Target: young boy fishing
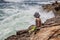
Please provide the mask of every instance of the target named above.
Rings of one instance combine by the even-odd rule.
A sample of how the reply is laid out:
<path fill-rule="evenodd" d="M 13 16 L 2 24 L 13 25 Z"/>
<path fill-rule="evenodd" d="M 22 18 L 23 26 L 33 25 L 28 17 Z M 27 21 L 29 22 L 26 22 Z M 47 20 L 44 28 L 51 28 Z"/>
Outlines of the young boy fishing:
<path fill-rule="evenodd" d="M 40 15 L 37 11 L 34 15 L 35 19 L 35 24 L 37 25 L 33 26 L 35 25 L 31 26 L 31 30 L 30 28 L 29 33 L 32 33 L 34 30 L 35 34 L 36 34 L 39 29 L 40 31 L 40 28 L 42 24 L 41 23 Z"/>

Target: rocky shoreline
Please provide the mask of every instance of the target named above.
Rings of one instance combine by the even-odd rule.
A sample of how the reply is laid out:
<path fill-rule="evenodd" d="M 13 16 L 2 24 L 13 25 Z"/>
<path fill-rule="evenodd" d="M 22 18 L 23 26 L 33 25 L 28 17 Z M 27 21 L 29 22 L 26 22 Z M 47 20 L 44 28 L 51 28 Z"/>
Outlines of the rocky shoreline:
<path fill-rule="evenodd" d="M 43 24 L 42 25 L 41 27 L 37 28 L 39 30 L 33 31 L 30 33 L 29 32 L 32 28 L 32 27 L 36 25 L 31 25 L 28 29 L 24 30 L 17 31 L 16 34 L 16 35 L 9 36 L 9 37 L 4 40 L 60 40 L 60 16 L 54 16 L 56 17 L 46 20 L 47 21 Z M 60 6 L 59 5 L 59 7 L 60 7 Z M 48 8 L 47 7 L 47 9 L 48 9 Z M 57 13 L 56 12 L 56 14 L 57 14 Z"/>
<path fill-rule="evenodd" d="M 29 28 L 27 30 L 23 30 L 16 32 L 16 35 L 13 35 L 4 40 L 40 40 L 40 38 L 39 39 L 37 35 L 39 35 L 39 37 L 42 37 L 42 40 L 44 40 L 43 36 L 44 37 L 43 34 L 46 35 L 47 37 L 46 38 L 48 38 L 48 40 L 52 40 L 53 39 L 53 40 L 60 40 L 60 16 L 59 17 L 58 16 L 47 20 L 46 22 L 44 23 L 44 25 L 43 24 L 39 31 L 37 31 L 37 33 L 35 35 L 33 31 L 31 34 L 28 33 Z M 45 32 L 48 30 L 51 30 L 52 32 L 49 35 L 51 34 L 52 36 L 47 36 L 48 33 L 50 32 L 48 31 L 48 33 L 46 34 Z M 57 38 L 57 35 L 59 38 Z M 37 39 L 35 39 L 37 37 Z M 44 31 L 46 31 L 44 32 Z M 43 33 L 42 33 L 43 32 Z M 42 34 L 42 35 L 41 34 Z M 48 38 L 49 37 L 49 38 Z M 55 38 L 56 37 L 56 38 Z M 57 39 L 56 38 L 57 38 Z M 47 39 L 46 40 L 47 40 Z"/>

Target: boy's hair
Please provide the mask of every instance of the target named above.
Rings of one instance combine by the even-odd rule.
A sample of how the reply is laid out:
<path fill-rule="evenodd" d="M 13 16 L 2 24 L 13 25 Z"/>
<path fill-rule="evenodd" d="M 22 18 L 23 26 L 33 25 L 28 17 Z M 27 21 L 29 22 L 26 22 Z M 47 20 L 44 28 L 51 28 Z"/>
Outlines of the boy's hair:
<path fill-rule="evenodd" d="M 41 15 L 37 12 L 35 12 L 34 16 L 35 18 L 39 18 L 40 16 Z"/>

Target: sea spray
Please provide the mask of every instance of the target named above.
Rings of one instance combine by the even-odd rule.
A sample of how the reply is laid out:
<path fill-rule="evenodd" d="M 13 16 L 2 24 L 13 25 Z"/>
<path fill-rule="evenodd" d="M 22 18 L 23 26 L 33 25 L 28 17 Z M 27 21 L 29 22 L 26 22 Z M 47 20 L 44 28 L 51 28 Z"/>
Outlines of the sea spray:
<path fill-rule="evenodd" d="M 0 36 L 1 34 L 0 39 L 2 40 L 5 38 L 11 35 L 15 34 L 16 31 L 26 29 L 31 25 L 34 25 L 35 24 L 34 17 L 33 16 L 35 12 L 39 12 L 41 16 L 42 23 L 43 23 L 48 19 L 54 17 L 54 15 L 52 11 L 51 12 L 47 12 L 42 9 L 42 7 L 38 6 L 27 6 L 29 7 L 25 10 L 19 9 L 11 9 L 13 10 L 9 9 L 5 9 L 5 11 L 3 10 L 1 10 L 5 13 L 10 15 L 11 16 L 8 16 L 3 20 L 1 21 L 0 28 L 1 32 L 0 30 Z M 9 14 L 11 13 L 11 15 Z M 2 38 L 3 38 L 3 39 L 2 39 Z"/>

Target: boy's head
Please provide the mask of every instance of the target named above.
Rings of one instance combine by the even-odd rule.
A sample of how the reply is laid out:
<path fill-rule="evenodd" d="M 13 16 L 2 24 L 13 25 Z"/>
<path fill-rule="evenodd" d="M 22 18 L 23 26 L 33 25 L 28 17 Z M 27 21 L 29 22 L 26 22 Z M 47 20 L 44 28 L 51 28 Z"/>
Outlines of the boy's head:
<path fill-rule="evenodd" d="M 35 12 L 34 16 L 35 18 L 39 18 L 40 16 L 41 15 L 37 12 Z"/>

